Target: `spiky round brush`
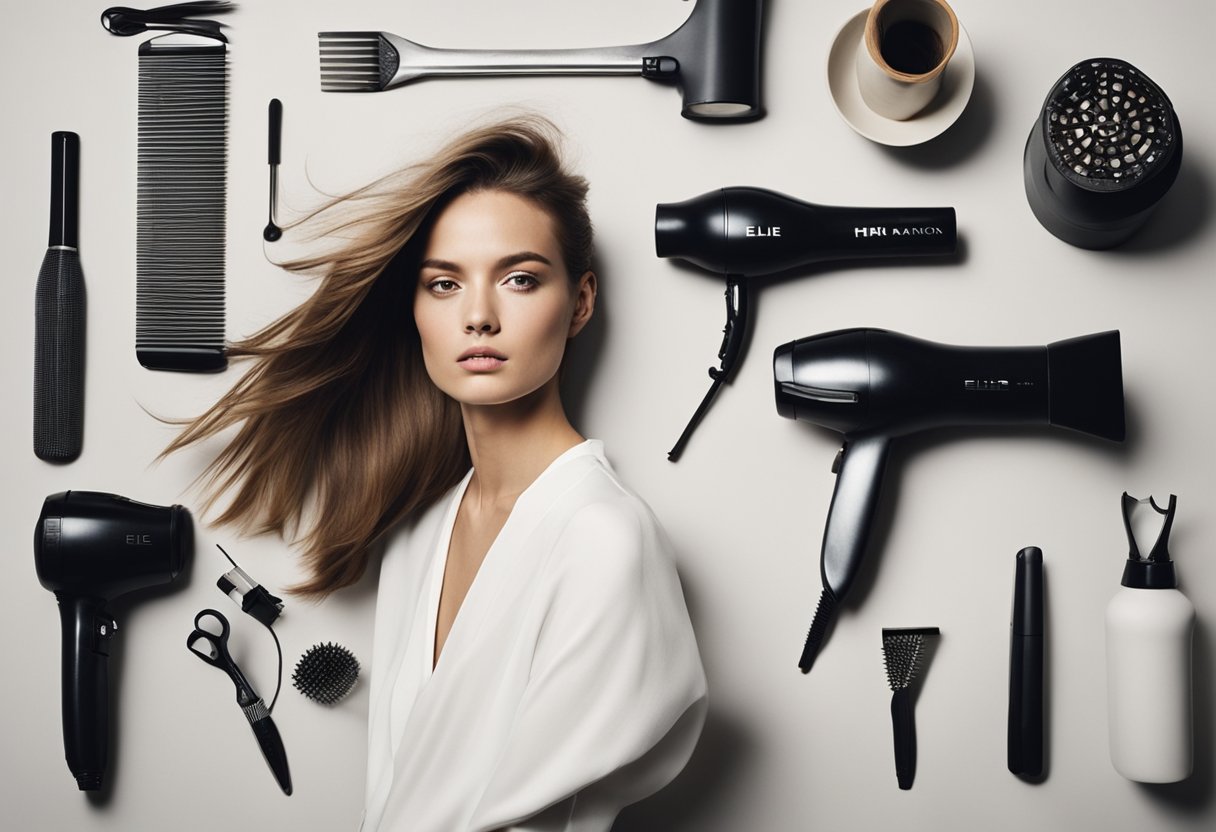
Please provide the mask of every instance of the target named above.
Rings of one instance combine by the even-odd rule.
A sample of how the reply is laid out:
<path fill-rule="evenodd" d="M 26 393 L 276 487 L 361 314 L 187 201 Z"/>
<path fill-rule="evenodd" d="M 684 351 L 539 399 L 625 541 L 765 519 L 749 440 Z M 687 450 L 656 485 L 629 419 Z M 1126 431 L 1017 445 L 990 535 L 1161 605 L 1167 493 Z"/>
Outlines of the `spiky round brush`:
<path fill-rule="evenodd" d="M 333 705 L 349 694 L 358 679 L 360 664 L 351 651 L 342 646 L 327 642 L 310 647 L 299 659 L 292 676 L 293 686 L 309 699 L 325 705 Z"/>

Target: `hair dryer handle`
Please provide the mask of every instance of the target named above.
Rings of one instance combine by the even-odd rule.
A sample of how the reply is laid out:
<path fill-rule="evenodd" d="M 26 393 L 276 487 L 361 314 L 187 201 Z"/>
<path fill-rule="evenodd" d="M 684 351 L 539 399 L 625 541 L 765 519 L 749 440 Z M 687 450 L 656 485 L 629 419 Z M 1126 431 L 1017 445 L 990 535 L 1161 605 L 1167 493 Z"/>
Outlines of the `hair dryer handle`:
<path fill-rule="evenodd" d="M 821 575 L 825 589 L 831 592 L 837 602 L 847 593 L 861 565 L 878 501 L 882 476 L 886 465 L 891 438 L 883 435 L 846 438 L 836 470 L 837 479 L 830 507 L 822 546 Z"/>
<path fill-rule="evenodd" d="M 108 651 L 115 624 L 104 609 L 104 599 L 70 596 L 58 595 L 62 632 L 62 715 L 66 761 L 81 790 L 95 790 L 100 789 L 108 755 L 109 706 L 108 701 Z"/>

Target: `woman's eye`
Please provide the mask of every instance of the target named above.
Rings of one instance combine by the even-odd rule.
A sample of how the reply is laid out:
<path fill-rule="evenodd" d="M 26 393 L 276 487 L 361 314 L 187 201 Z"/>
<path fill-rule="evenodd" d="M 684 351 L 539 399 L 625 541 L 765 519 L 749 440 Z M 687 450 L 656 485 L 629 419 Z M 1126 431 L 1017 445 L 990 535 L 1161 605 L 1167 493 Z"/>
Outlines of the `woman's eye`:
<path fill-rule="evenodd" d="M 439 294 L 445 294 L 456 290 L 458 286 L 455 281 L 445 278 L 438 278 L 428 282 L 427 287 L 433 292 Z"/>
<path fill-rule="evenodd" d="M 512 289 L 528 290 L 538 285 L 538 281 L 536 277 L 530 273 L 524 272 L 514 272 L 507 276 L 506 282 Z"/>

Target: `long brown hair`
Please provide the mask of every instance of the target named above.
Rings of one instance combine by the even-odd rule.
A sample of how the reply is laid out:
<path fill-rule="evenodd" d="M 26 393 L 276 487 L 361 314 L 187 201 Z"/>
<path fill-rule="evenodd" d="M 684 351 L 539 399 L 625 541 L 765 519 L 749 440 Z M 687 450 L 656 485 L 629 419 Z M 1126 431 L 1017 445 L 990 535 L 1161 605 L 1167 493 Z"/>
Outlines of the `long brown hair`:
<path fill-rule="evenodd" d="M 298 532 L 309 577 L 292 591 L 318 598 L 358 580 L 368 565 L 371 547 L 396 522 L 432 505 L 465 474 L 470 462 L 458 405 L 429 381 L 411 308 L 420 259 L 432 223 L 445 206 L 460 193 L 499 189 L 532 200 L 551 216 L 570 279 L 576 280 L 590 268 L 593 230 L 585 207 L 586 181 L 565 171 L 557 150 L 557 130 L 542 117 L 520 116 L 479 128 L 460 136 L 430 158 L 326 204 L 305 221 L 321 221 L 327 233 L 345 239 L 336 249 L 283 264 L 287 270 L 320 275 L 319 287 L 308 300 L 262 330 L 229 346 L 230 357 L 252 359 L 250 370 L 206 412 L 188 423 L 162 456 L 236 426 L 237 433 L 203 472 L 208 508 L 225 492 L 233 497 L 216 520 L 256 532 Z"/>

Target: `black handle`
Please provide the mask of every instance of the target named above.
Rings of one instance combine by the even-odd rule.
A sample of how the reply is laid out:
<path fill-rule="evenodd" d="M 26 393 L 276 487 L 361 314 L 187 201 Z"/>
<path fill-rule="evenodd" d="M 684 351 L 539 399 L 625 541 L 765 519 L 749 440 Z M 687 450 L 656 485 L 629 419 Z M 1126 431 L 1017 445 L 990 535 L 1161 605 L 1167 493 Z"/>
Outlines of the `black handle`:
<path fill-rule="evenodd" d="M 281 138 L 282 104 L 280 100 L 276 98 L 269 101 L 268 112 L 268 165 L 280 165 L 281 151 Z"/>
<path fill-rule="evenodd" d="M 62 649 L 62 719 L 66 761 L 81 790 L 100 790 L 108 756 L 109 708 L 108 697 L 108 645 L 115 625 L 104 610 L 104 601 L 98 598 L 58 595 L 61 623 Z"/>
<path fill-rule="evenodd" d="M 78 133 L 60 131 L 52 133 L 51 197 L 48 246 L 64 246 L 74 248 L 78 247 L 78 216 L 79 160 L 80 147 Z"/>
<path fill-rule="evenodd" d="M 1015 636 L 1011 641 L 1011 662 L 1007 746 L 1007 765 L 1011 773 L 1031 778 L 1041 776 L 1044 768 L 1044 736 L 1043 637 L 1039 636 Z"/>
<path fill-rule="evenodd" d="M 266 761 L 280 787 L 286 795 L 291 795 L 293 790 L 288 762 L 284 746 L 276 725 L 271 717 L 266 716 L 251 723 L 251 727 Z"/>
<path fill-rule="evenodd" d="M 895 762 L 898 784 L 901 790 L 911 789 L 915 775 L 917 756 L 916 733 L 911 695 L 908 688 L 900 688 L 893 693 L 891 704 Z"/>
<path fill-rule="evenodd" d="M 810 671 L 825 641 L 839 604 L 843 600 L 859 570 L 866 550 L 870 529 L 877 506 L 891 441 L 889 437 L 878 435 L 847 438 L 834 469 L 837 479 L 828 513 L 821 551 L 821 573 L 823 592 L 798 665 L 804 674 Z"/>
<path fill-rule="evenodd" d="M 821 573 L 825 588 L 829 588 L 837 602 L 843 600 L 858 572 L 865 553 L 873 518 L 876 511 L 891 440 L 885 435 L 847 438 L 841 453 L 835 486 L 826 524 L 822 548 Z"/>
<path fill-rule="evenodd" d="M 75 133 L 55 132 L 52 136 L 52 161 L 49 246 L 37 278 L 35 315 L 34 452 L 40 459 L 55 462 L 70 462 L 80 455 L 83 438 L 83 420 L 86 308 L 84 283 L 77 250 L 78 229 L 79 138 Z"/>

